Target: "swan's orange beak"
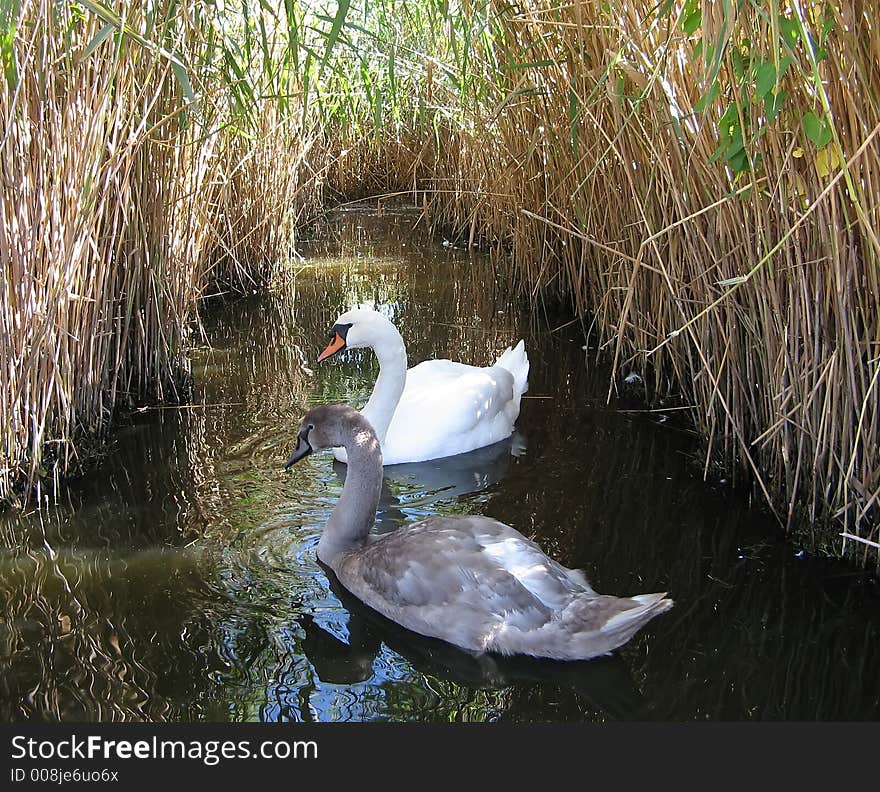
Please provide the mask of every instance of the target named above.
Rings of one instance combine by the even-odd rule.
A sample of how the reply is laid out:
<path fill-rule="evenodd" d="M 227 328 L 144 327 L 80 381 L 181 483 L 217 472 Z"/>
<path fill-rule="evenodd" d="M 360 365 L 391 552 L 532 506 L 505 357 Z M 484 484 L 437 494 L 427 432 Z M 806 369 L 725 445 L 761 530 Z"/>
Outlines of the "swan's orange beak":
<path fill-rule="evenodd" d="M 325 360 L 345 348 L 346 342 L 344 338 L 337 332 L 330 343 L 317 358 L 318 363 Z"/>

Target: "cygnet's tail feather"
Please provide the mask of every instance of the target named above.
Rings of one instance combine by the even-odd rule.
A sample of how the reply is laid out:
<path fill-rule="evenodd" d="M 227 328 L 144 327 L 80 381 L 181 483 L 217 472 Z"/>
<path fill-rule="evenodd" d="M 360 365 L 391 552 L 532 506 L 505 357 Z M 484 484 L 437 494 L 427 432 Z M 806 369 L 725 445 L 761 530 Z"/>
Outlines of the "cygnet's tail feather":
<path fill-rule="evenodd" d="M 594 594 L 576 598 L 556 617 L 537 629 L 520 630 L 516 627 L 509 627 L 494 636 L 483 649 L 509 654 L 519 653 L 561 660 L 584 660 L 608 654 L 627 642 L 654 617 L 670 609 L 674 603 L 663 592 L 624 598 Z M 603 613 L 609 609 L 615 614 L 605 619 Z M 618 610 L 627 602 L 638 604 Z"/>
<path fill-rule="evenodd" d="M 639 606 L 628 609 L 618 613 L 606 621 L 602 628 L 602 632 L 611 632 L 619 630 L 628 631 L 629 626 L 635 626 L 636 630 L 656 616 L 670 609 L 674 603 L 672 599 L 666 598 L 667 592 L 636 595 L 628 598 L 639 603 Z"/>
<path fill-rule="evenodd" d="M 495 364 L 508 370 L 514 376 L 514 398 L 518 405 L 520 397 L 528 390 L 529 361 L 522 338 L 514 347 L 507 348 L 496 360 Z"/>

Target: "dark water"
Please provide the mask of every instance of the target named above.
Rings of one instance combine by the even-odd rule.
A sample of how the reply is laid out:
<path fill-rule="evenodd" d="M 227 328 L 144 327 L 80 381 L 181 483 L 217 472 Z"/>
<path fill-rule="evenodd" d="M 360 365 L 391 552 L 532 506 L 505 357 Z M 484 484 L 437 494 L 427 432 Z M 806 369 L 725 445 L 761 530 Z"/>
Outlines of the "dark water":
<path fill-rule="evenodd" d="M 330 225 L 330 240 L 302 246 L 306 258 L 291 265 L 291 278 L 269 297 L 208 301 L 203 312 L 205 339 L 193 352 L 194 408 L 146 410 L 127 419 L 102 463 L 68 486 L 60 501 L 36 512 L 0 515 L 0 719 L 94 720 L 262 720 L 569 721 L 619 719 L 684 720 L 876 720 L 880 714 L 880 594 L 874 580 L 840 564 L 799 554 L 744 497 L 702 482 L 694 438 L 669 415 L 631 412 L 632 404 L 606 403 L 607 374 L 588 365 L 580 325 L 524 309 L 505 291 L 490 262 L 426 239 L 414 213 L 400 210 L 379 218 L 368 212 L 341 212 Z M 379 301 L 396 321 L 408 345 L 411 363 L 442 356 L 483 365 L 522 335 L 531 359 L 530 389 L 512 442 L 449 461 L 388 469 L 377 531 L 435 513 L 482 513 L 512 524 L 566 565 L 584 568 L 598 591 L 620 595 L 668 589 L 678 604 L 611 657 L 578 664 L 476 657 L 408 633 L 351 601 L 314 558 L 319 533 L 340 492 L 343 469 L 325 452 L 284 473 L 281 468 L 294 444 L 299 416 L 316 401 L 365 402 L 378 368 L 370 351 L 353 351 L 334 363 L 313 363 L 338 312 L 364 301 Z"/>

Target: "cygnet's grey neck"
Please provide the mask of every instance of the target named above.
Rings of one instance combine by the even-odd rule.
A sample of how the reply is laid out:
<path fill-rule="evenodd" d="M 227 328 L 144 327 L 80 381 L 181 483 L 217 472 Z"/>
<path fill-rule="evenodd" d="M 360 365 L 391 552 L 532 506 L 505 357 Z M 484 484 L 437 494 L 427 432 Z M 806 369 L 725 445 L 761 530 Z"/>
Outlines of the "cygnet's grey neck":
<path fill-rule="evenodd" d="M 402 337 L 390 322 L 383 325 L 372 345 L 380 366 L 379 374 L 368 402 L 361 411 L 370 421 L 380 441 L 384 442 L 390 424 L 406 383 L 407 363 L 406 349 Z"/>
<path fill-rule="evenodd" d="M 341 496 L 330 517 L 319 542 L 317 553 L 322 562 L 335 569 L 334 561 L 340 553 L 355 549 L 362 546 L 374 523 L 380 497 L 383 476 L 381 450 L 375 433 L 364 418 L 358 415 L 358 423 L 354 432 L 348 433 L 345 445 L 348 460 L 346 477 Z"/>

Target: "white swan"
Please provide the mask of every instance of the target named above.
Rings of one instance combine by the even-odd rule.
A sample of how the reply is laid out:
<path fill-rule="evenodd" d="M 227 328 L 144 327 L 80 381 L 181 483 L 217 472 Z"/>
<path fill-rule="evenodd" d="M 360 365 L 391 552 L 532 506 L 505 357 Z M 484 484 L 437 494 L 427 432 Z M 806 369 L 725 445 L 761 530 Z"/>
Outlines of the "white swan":
<path fill-rule="evenodd" d="M 384 465 L 424 461 L 459 454 L 496 443 L 511 435 L 519 413 L 521 396 L 527 389 L 529 363 L 522 340 L 501 354 L 492 366 L 478 367 L 442 359 L 425 361 L 407 370 L 407 355 L 402 336 L 388 319 L 375 310 L 361 308 L 342 313 L 331 329 L 331 342 L 318 358 L 319 363 L 346 348 L 372 347 L 378 359 L 380 371 L 370 398 L 361 411 L 375 429 L 381 443 Z M 345 448 L 336 448 L 333 453 L 339 461 L 346 462 Z"/>
<path fill-rule="evenodd" d="M 426 636 L 438 638 L 470 651 L 521 654 L 565 660 L 586 659 L 608 653 L 630 639 L 645 623 L 674 605 L 663 593 L 643 594 L 625 598 L 599 594 L 590 587 L 582 572 L 561 566 L 512 527 L 483 516 L 431 517 L 387 534 L 371 534 L 383 481 L 382 456 L 377 436 L 364 416 L 346 405 L 324 405 L 311 409 L 302 420 L 296 447 L 285 465 L 286 470 L 314 451 L 343 445 L 350 460 L 342 493 L 322 533 L 317 550 L 318 558 L 333 570 L 341 584 L 365 604 L 404 627 Z"/>

